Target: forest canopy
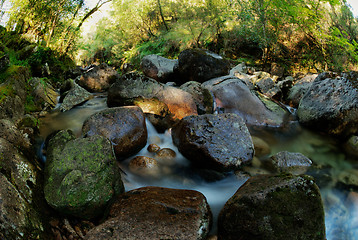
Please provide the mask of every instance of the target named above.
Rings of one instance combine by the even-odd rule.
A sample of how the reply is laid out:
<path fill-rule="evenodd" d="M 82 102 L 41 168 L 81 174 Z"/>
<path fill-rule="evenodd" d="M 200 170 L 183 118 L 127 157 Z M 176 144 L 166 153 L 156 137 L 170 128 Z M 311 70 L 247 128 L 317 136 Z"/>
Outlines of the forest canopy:
<path fill-rule="evenodd" d="M 245 61 L 269 66 L 274 62 L 288 71 L 357 70 L 358 58 L 358 24 L 345 0 L 150 0 L 98 0 L 93 8 L 88 8 L 83 0 L 62 0 L 58 1 L 48 0 L 11 0 L 12 6 L 11 15 L 6 27 L 22 35 L 28 40 L 45 47 L 48 47 L 62 54 L 69 54 L 73 57 L 80 56 L 81 63 L 104 62 L 117 66 L 127 63 L 138 65 L 141 58 L 149 54 L 156 54 L 170 58 L 176 58 L 181 51 L 187 48 L 206 48 L 235 61 Z M 111 4 L 111 12 L 92 27 L 92 31 L 84 36 L 80 34 L 83 23 L 89 19 L 93 13 L 99 10 L 105 4 Z"/>

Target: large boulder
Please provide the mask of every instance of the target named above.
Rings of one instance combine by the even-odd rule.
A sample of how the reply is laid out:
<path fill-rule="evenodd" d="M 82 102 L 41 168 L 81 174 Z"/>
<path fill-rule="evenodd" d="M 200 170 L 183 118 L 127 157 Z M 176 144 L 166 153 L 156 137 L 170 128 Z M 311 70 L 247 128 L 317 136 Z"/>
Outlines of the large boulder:
<path fill-rule="evenodd" d="M 221 114 L 217 115 L 207 114 L 206 115 L 194 116 L 190 116 L 183 119 L 173 128 L 172 133 L 173 142 L 181 153 L 196 165 L 202 168 L 212 168 L 216 170 L 223 171 L 231 170 L 240 168 L 241 165 L 250 163 L 254 154 L 254 148 L 249 131 L 242 118 L 235 114 Z"/>
<path fill-rule="evenodd" d="M 125 192 L 121 178 L 120 171 L 113 153 L 112 146 L 108 139 L 98 135 L 86 138 L 74 139 L 73 133 L 69 131 L 60 131 L 49 142 L 48 153 L 45 165 L 45 179 L 44 192 L 45 198 L 48 204 L 60 213 L 78 217 L 78 218 L 89 219 L 100 216 L 113 198 L 120 193 Z"/>
<path fill-rule="evenodd" d="M 60 107 L 60 109 L 62 112 L 67 111 L 79 105 L 84 103 L 92 98 L 93 98 L 92 94 L 77 84 L 75 83 L 73 83 L 73 87 L 69 90 L 64 98 L 62 103 Z"/>
<path fill-rule="evenodd" d="M 191 94 L 177 88 L 159 83 L 153 79 L 144 76 L 134 72 L 125 75 L 113 85 L 111 87 L 108 92 L 108 98 L 107 103 L 109 107 L 132 105 L 138 100 L 143 99 L 151 99 L 156 98 L 167 105 L 170 111 L 176 118 L 180 119 L 186 116 L 197 114 L 196 104 Z"/>
<path fill-rule="evenodd" d="M 246 239 L 255 240 L 269 239 L 282 240 L 290 239 L 313 240 L 325 240 L 325 231 L 324 210 L 319 190 L 312 177 L 303 175 L 296 176 L 287 174 L 277 175 L 259 175 L 251 178 L 242 186 L 238 190 L 227 202 L 219 214 L 218 225 L 218 233 L 219 239 L 226 240 Z"/>
<path fill-rule="evenodd" d="M 146 145 L 147 139 L 147 129 L 143 112 L 139 107 L 133 106 L 128 106 L 126 107 L 110 108 L 97 113 L 91 116 L 87 119 L 85 121 L 82 128 L 83 135 L 88 136 L 101 135 L 110 140 L 113 145 L 116 156 L 119 159 L 123 159 L 138 152 Z"/>
<path fill-rule="evenodd" d="M 0 138 L 0 226 L 0 239 L 12 239 L 16 240 L 29 239 L 49 239 L 48 226 L 46 222 L 46 218 L 44 213 L 47 209 L 44 201 L 41 200 L 41 191 L 42 187 L 41 182 L 42 176 L 39 166 L 35 165 L 34 161 L 29 159 L 21 150 L 4 138 Z M 17 137 L 9 136 L 9 141 L 20 142 L 24 142 L 24 140 L 18 140 Z"/>
<path fill-rule="evenodd" d="M 173 60 L 169 59 L 153 54 L 152 55 L 148 55 L 142 58 L 141 64 L 141 68 L 144 74 L 145 75 L 160 82 L 165 82 L 170 81 L 173 74 L 174 65 L 177 63 L 177 60 Z"/>
<path fill-rule="evenodd" d="M 229 62 L 219 55 L 204 49 L 187 49 L 180 53 L 178 57 L 178 62 L 174 68 L 174 72 L 180 76 L 182 82 L 192 81 L 196 81 L 201 83 L 211 79 L 229 74 L 230 70 L 230 66 Z"/>
<path fill-rule="evenodd" d="M 184 190 L 155 187 L 146 187 L 144 188 L 136 189 L 119 196 L 111 207 L 108 220 L 102 224 L 93 229 L 87 234 L 85 239 L 90 240 L 139 239 L 174 239 L 197 240 L 206 239 L 209 232 L 212 219 L 212 215 L 208 204 L 204 195 L 196 191 L 190 190 Z"/>
<path fill-rule="evenodd" d="M 233 76 L 226 76 L 218 78 L 203 83 L 203 86 L 207 88 L 213 92 L 219 112 L 230 113 L 234 113 L 242 117 L 248 125 L 278 127 L 283 125 L 290 114 L 288 111 L 269 99 L 259 95 L 257 95 L 249 89 L 247 85 L 241 80 Z"/>
<path fill-rule="evenodd" d="M 109 89 L 110 86 L 118 79 L 119 75 L 117 71 L 111 67 L 105 64 L 102 64 L 98 66 L 93 66 L 83 73 L 81 77 L 78 79 L 77 83 L 82 87 L 91 92 L 103 92 Z"/>
<path fill-rule="evenodd" d="M 315 79 L 307 93 L 303 97 L 300 102 L 297 112 L 299 118 L 299 122 L 304 125 L 319 131 L 338 136 L 345 136 L 358 133 L 358 72 L 352 72 L 348 73 L 343 73 L 340 77 L 332 73 L 322 73 Z"/>

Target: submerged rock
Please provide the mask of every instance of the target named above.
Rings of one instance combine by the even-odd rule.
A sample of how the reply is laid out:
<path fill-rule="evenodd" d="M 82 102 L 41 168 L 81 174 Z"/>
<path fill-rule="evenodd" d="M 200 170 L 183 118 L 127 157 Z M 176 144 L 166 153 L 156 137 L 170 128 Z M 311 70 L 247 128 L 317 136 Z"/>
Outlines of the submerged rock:
<path fill-rule="evenodd" d="M 283 125 L 290 114 L 279 105 L 272 101 L 263 97 L 259 98 L 255 93 L 251 92 L 247 85 L 241 80 L 233 76 L 226 76 L 218 78 L 203 83 L 203 86 L 207 88 L 213 92 L 219 112 L 234 113 L 242 117 L 248 125 L 261 126 L 267 126 L 278 127 Z"/>
<path fill-rule="evenodd" d="M 219 55 L 204 49 L 187 49 L 180 53 L 178 57 L 178 63 L 174 68 L 174 72 L 180 76 L 182 82 L 192 81 L 196 81 L 201 83 L 211 79 L 229 74 L 230 68 L 229 62 Z"/>
<path fill-rule="evenodd" d="M 145 188 L 136 189 L 119 196 L 112 206 L 110 210 L 109 218 L 102 224 L 89 231 L 85 239 L 90 240 L 130 239 L 174 239 L 197 240 L 206 239 L 210 229 L 212 219 L 212 215 L 208 204 L 204 195 L 196 191 L 190 190 L 184 190 L 155 187 L 143 187 Z"/>
<path fill-rule="evenodd" d="M 297 112 L 300 123 L 304 125 L 329 134 L 341 136 L 345 136 L 358 133 L 358 72 L 351 72 L 349 73 L 345 73 L 341 76 L 331 73 L 322 73 L 315 79 L 307 93 L 303 97 L 300 102 Z"/>
<path fill-rule="evenodd" d="M 118 79 L 119 75 L 117 71 L 105 64 L 102 64 L 98 66 L 93 66 L 85 72 L 82 75 L 79 79 L 77 83 L 88 91 L 93 92 L 103 92 L 109 89 L 110 86 Z"/>
<path fill-rule="evenodd" d="M 254 145 L 255 152 L 255 156 L 258 157 L 262 157 L 267 155 L 271 153 L 271 149 L 268 143 L 266 142 L 262 139 L 261 138 L 252 136 L 252 140 Z"/>
<path fill-rule="evenodd" d="M 89 219 L 100 216 L 111 200 L 120 193 L 125 192 L 121 178 L 120 171 L 113 153 L 111 144 L 108 140 L 101 136 L 94 136 L 87 138 L 69 140 L 75 137 L 67 131 L 60 131 L 49 143 L 50 154 L 48 157 L 45 166 L 45 181 L 44 192 L 45 198 L 49 205 L 62 214 L 66 214 L 85 219 Z"/>
<path fill-rule="evenodd" d="M 344 144 L 344 148 L 347 153 L 351 156 L 356 157 L 358 157 L 358 136 L 353 136 L 348 139 L 348 141 Z"/>
<path fill-rule="evenodd" d="M 78 85 L 79 84 L 74 83 L 73 88 L 69 91 L 65 97 L 64 96 L 63 102 L 60 107 L 60 109 L 62 112 L 67 111 L 75 107 L 76 106 L 81 104 L 87 101 L 93 97 L 91 93 L 90 93 L 86 90 Z"/>
<path fill-rule="evenodd" d="M 284 151 L 277 153 L 270 158 L 269 161 L 269 167 L 274 170 L 278 172 L 288 172 L 296 174 L 302 174 L 306 172 L 308 168 L 312 165 L 312 161 L 301 153 L 296 153 Z"/>
<path fill-rule="evenodd" d="M 241 165 L 250 163 L 253 157 L 254 149 L 250 134 L 242 118 L 235 114 L 223 114 L 215 115 L 205 114 L 207 115 L 194 116 L 190 116 L 183 119 L 173 128 L 172 133 L 173 141 L 181 153 L 196 165 L 202 168 L 211 168 L 223 171 L 236 169 L 240 168 Z"/>
<path fill-rule="evenodd" d="M 145 75 L 160 82 L 165 82 L 169 81 L 173 74 L 174 65 L 177 63 L 177 60 L 173 60 L 169 59 L 153 54 L 152 55 L 148 55 L 142 58 L 141 63 L 141 68 L 144 74 Z"/>
<path fill-rule="evenodd" d="M 102 135 L 111 141 L 117 158 L 119 159 L 123 159 L 140 151 L 146 145 L 147 139 L 147 129 L 143 112 L 139 107 L 133 106 L 129 106 L 125 107 L 120 107 L 107 109 L 90 116 L 84 123 L 82 129 L 83 135 L 87 136 Z"/>
<path fill-rule="evenodd" d="M 143 156 L 138 156 L 134 158 L 129 162 L 129 167 L 130 171 L 139 175 L 146 176 L 158 176 L 160 171 L 157 161 L 155 159 Z"/>
<path fill-rule="evenodd" d="M 192 95 L 180 89 L 162 84 L 152 79 L 134 72 L 122 76 L 122 78 L 112 85 L 108 92 L 108 98 L 107 103 L 109 107 L 132 105 L 137 101 L 143 99 L 151 99 L 155 98 L 164 103 L 168 106 L 169 110 L 174 117 L 180 119 L 186 116 L 198 114 L 197 113 L 196 105 Z"/>
<path fill-rule="evenodd" d="M 225 240 L 248 239 L 252 240 L 261 239 L 268 239 L 283 240 L 290 239 L 321 240 L 325 240 L 325 226 L 323 206 L 319 190 L 312 177 L 303 175 L 298 176 L 282 174 L 277 176 L 269 175 L 261 175 L 252 177 L 242 186 L 238 190 L 227 202 L 219 214 L 218 225 L 218 235 L 219 239 Z"/>

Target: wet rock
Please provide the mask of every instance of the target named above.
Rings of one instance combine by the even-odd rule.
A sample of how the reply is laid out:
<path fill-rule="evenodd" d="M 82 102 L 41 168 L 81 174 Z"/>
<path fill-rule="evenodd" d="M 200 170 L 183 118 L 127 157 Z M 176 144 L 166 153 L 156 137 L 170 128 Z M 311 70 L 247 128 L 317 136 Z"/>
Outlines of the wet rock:
<path fill-rule="evenodd" d="M 252 136 L 252 141 L 254 145 L 255 152 L 255 156 L 258 157 L 262 157 L 267 155 L 271 153 L 271 151 L 270 147 L 267 142 L 266 142 L 262 139 L 261 138 Z"/>
<path fill-rule="evenodd" d="M 352 72 L 348 73 L 343 73 L 342 76 L 338 76 L 332 73 L 322 73 L 315 79 L 307 93 L 303 97 L 300 102 L 297 112 L 300 123 L 319 131 L 325 132 L 332 135 L 345 136 L 358 133 L 358 72 Z"/>
<path fill-rule="evenodd" d="M 141 62 L 141 68 L 144 74 L 145 75 L 160 82 L 167 82 L 172 77 L 173 73 L 174 66 L 177 62 L 177 60 L 173 60 L 169 59 L 153 54 L 154 55 L 148 55 L 144 57 L 143 58 Z"/>
<path fill-rule="evenodd" d="M 159 83 L 153 79 L 149 78 L 134 72 L 125 75 L 113 85 L 111 87 L 108 92 L 108 98 L 107 103 L 109 107 L 132 105 L 138 100 L 143 99 L 151 99 L 156 98 L 167 105 L 171 113 L 176 118 L 180 119 L 186 116 L 197 114 L 196 104 L 192 96 L 188 93 L 177 88 Z"/>
<path fill-rule="evenodd" d="M 41 184 L 41 173 L 38 166 L 34 164 L 17 148 L 8 141 L 0 137 L 0 224 L 0 239 L 12 239 L 16 240 L 27 239 L 44 239 L 48 238 L 46 226 L 46 221 L 42 211 L 47 207 L 39 200 Z"/>
<path fill-rule="evenodd" d="M 213 92 L 217 106 L 217 110 L 220 112 L 230 113 L 234 113 L 242 117 L 248 125 L 261 126 L 268 126 L 277 127 L 283 125 L 290 114 L 279 105 L 263 97 L 260 98 L 250 90 L 242 80 L 232 76 L 225 76 L 205 82 L 203 86 L 207 88 Z"/>
<path fill-rule="evenodd" d="M 139 107 L 133 106 L 129 106 L 127 107 L 122 107 L 106 109 L 91 116 L 84 122 L 82 130 L 83 135 L 87 136 L 102 135 L 112 142 L 117 159 L 123 159 L 140 151 L 146 145 L 147 139 L 147 130 L 145 122 L 145 118 L 143 112 Z"/>
<path fill-rule="evenodd" d="M 62 112 L 67 111 L 78 105 L 82 104 L 87 101 L 93 97 L 91 93 L 90 93 L 86 90 L 78 85 L 75 82 L 73 88 L 69 91 L 65 97 L 64 96 L 63 102 L 60 107 L 60 109 Z"/>
<path fill-rule="evenodd" d="M 176 157 L 176 155 L 175 151 L 169 148 L 164 148 L 160 149 L 160 150 L 156 152 L 155 157 L 155 158 L 162 159 L 172 159 Z"/>
<path fill-rule="evenodd" d="M 266 175 L 261 175 L 251 178 L 242 186 L 238 190 L 227 202 L 219 214 L 218 225 L 218 235 L 219 239 L 238 239 L 239 235 L 241 239 L 274 239 L 278 240 L 283 239 L 303 239 L 312 240 L 316 239 L 325 240 L 325 227 L 323 206 L 319 190 L 312 177 L 303 175 L 298 176 L 283 174 L 278 176 Z"/>
<path fill-rule="evenodd" d="M 31 79 L 29 83 L 33 90 L 31 94 L 34 98 L 35 103 L 40 106 L 40 109 L 45 109 L 49 110 L 55 107 L 57 103 L 57 99 L 59 95 L 56 91 L 52 85 L 45 80 L 40 78 L 35 77 Z"/>
<path fill-rule="evenodd" d="M 50 153 L 45 164 L 45 179 L 44 192 L 45 198 L 49 205 L 60 213 L 74 216 L 84 219 L 89 219 L 100 216 L 111 200 L 120 193 L 124 192 L 124 189 L 120 174 L 120 171 L 113 153 L 111 144 L 108 140 L 101 136 L 96 136 L 66 141 L 74 137 L 69 132 L 63 131 L 49 142 Z"/>
<path fill-rule="evenodd" d="M 294 107 L 297 108 L 302 97 L 304 96 L 311 86 L 313 81 L 317 78 L 318 74 L 307 74 L 306 76 L 295 82 L 293 86 L 290 90 L 289 92 L 287 101 Z"/>
<path fill-rule="evenodd" d="M 85 72 L 82 75 L 79 79 L 77 83 L 88 91 L 91 92 L 103 92 L 109 89 L 110 86 L 118 79 L 119 75 L 117 71 L 105 64 L 102 64 L 98 66 L 93 66 Z"/>
<path fill-rule="evenodd" d="M 206 239 L 210 229 L 212 219 L 212 215 L 208 204 L 204 195 L 196 191 L 190 190 L 182 190 L 154 187 L 146 187 L 144 188 L 136 189 L 119 196 L 111 208 L 108 220 L 90 231 L 86 236 L 86 240 L 133 239 L 180 239 L 193 240 Z"/>
<path fill-rule="evenodd" d="M 344 144 L 344 148 L 347 153 L 351 156 L 356 157 L 358 157 L 358 136 L 354 136 L 350 137 L 348 141 Z"/>
<path fill-rule="evenodd" d="M 278 172 L 289 172 L 295 174 L 302 174 L 306 172 L 308 168 L 312 165 L 312 161 L 301 153 L 296 153 L 284 151 L 277 153 L 270 158 L 269 161 L 270 168 Z"/>
<path fill-rule="evenodd" d="M 182 85 L 180 88 L 181 89 L 191 94 L 193 97 L 197 107 L 197 110 L 198 114 L 209 114 L 213 113 L 214 109 L 214 97 L 212 93 L 206 88 L 205 88 L 198 82 L 191 81 Z"/>
<path fill-rule="evenodd" d="M 154 153 L 160 150 L 160 147 L 156 144 L 150 144 L 149 146 L 148 144 L 147 150 L 152 153 Z"/>
<path fill-rule="evenodd" d="M 146 119 L 150 121 L 159 133 L 160 132 L 164 132 L 168 129 L 172 127 L 177 121 L 175 117 L 170 111 L 168 107 L 168 105 L 161 101 L 156 98 L 146 99 L 148 98 L 136 98 L 138 99 L 134 100 L 134 105 L 140 107 L 145 114 Z"/>
<path fill-rule="evenodd" d="M 130 161 L 129 166 L 130 171 L 131 171 L 136 174 L 144 176 L 158 176 L 160 171 L 158 164 L 158 163 L 155 159 L 143 156 L 137 156 Z"/>
<path fill-rule="evenodd" d="M 174 73 L 178 74 L 183 82 L 192 81 L 196 81 L 201 83 L 214 78 L 222 76 L 228 75 L 230 70 L 230 65 L 228 61 L 224 59 L 220 56 L 214 53 L 207 50 L 201 49 L 187 49 L 180 53 L 178 60 L 178 64 L 174 68 Z"/>
<path fill-rule="evenodd" d="M 250 135 L 246 126 L 242 118 L 235 114 L 225 114 L 213 115 L 208 114 L 204 115 L 187 117 L 181 120 L 179 124 L 174 127 L 172 131 L 173 142 L 181 153 L 196 165 L 202 168 L 211 168 L 222 171 L 237 169 L 243 164 L 250 163 L 253 157 L 254 149 Z"/>

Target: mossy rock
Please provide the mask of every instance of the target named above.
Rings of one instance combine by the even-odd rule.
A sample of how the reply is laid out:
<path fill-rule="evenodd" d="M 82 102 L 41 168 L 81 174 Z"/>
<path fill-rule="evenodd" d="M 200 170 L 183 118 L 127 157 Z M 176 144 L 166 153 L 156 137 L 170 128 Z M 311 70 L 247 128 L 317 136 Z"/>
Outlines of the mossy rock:
<path fill-rule="evenodd" d="M 312 177 L 305 175 L 296 176 L 289 174 L 281 174 L 279 175 L 261 175 L 251 178 L 242 186 L 238 190 L 228 201 L 220 212 L 218 222 L 218 234 L 220 239 L 227 240 L 239 239 L 246 239 L 259 240 L 268 239 L 283 240 L 289 239 L 312 240 L 325 240 L 325 226 L 323 205 L 319 190 Z"/>
<path fill-rule="evenodd" d="M 124 192 L 124 189 L 120 174 L 120 171 L 115 159 L 111 143 L 106 138 L 97 135 L 88 138 L 74 139 L 70 132 L 66 131 L 60 131 L 49 143 L 49 153 L 47 161 L 45 165 L 45 184 L 44 188 L 45 198 L 49 205 L 61 213 L 70 215 L 85 219 L 91 219 L 100 216 L 111 200 L 120 193 Z"/>

